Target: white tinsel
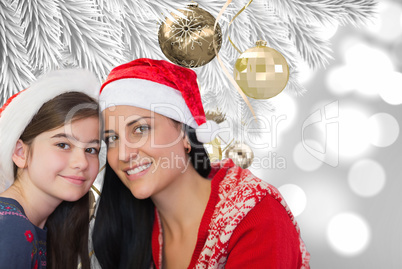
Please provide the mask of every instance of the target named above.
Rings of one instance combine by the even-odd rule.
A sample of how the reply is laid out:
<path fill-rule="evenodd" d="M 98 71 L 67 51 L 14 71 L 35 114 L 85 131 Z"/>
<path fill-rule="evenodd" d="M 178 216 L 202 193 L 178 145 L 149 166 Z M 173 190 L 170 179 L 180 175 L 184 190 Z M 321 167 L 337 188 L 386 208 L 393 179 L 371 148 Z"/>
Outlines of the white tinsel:
<path fill-rule="evenodd" d="M 76 66 L 90 69 L 96 73 L 100 80 L 104 80 L 114 66 L 142 57 L 148 57 L 156 59 L 166 59 L 159 47 L 158 38 L 158 29 L 166 16 L 172 18 L 170 12 L 181 15 L 178 9 L 185 9 L 188 2 L 179 2 L 171 0 L 67 0 L 59 1 L 45 0 L 41 1 L 9 0 L 1 0 L 0 5 L 0 106 L 12 95 L 25 88 L 38 76 L 51 69 Z M 299 95 L 306 91 L 297 79 L 299 59 L 306 61 L 313 69 L 325 66 L 331 58 L 331 51 L 329 42 L 320 38 L 315 30 L 317 25 L 337 22 L 342 25 L 348 23 L 358 26 L 371 19 L 376 2 L 375 0 L 319 0 L 315 1 L 293 0 L 254 0 L 236 19 L 229 28 L 229 22 L 249 0 L 238 0 L 231 3 L 219 21 L 223 35 L 223 42 L 219 55 L 229 72 L 233 72 L 234 63 L 240 55 L 228 41 L 228 35 L 241 52 L 255 46 L 256 41 L 261 39 L 267 41 L 269 46 L 279 51 L 287 60 L 290 70 L 289 82 L 284 90 Z M 198 76 L 203 101 L 206 110 L 219 110 L 230 119 L 234 135 L 239 137 L 244 130 L 244 122 L 250 122 L 250 128 L 258 128 L 260 123 L 256 121 L 249 121 L 252 117 L 251 113 L 240 96 L 224 74 L 218 62 L 216 58 L 205 66 L 194 69 Z M 199 7 L 206 10 L 216 17 L 226 1 L 222 0 L 199 0 Z M 274 109 L 268 100 L 249 99 L 257 115 L 269 114 Z"/>

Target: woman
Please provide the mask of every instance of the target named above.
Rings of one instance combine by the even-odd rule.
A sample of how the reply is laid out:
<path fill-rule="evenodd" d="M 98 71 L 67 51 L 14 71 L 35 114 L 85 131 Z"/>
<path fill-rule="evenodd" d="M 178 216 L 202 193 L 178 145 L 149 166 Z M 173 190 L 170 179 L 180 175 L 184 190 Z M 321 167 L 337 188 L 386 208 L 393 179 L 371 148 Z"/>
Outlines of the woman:
<path fill-rule="evenodd" d="M 88 192 L 99 171 L 98 153 L 100 149 L 99 124 L 99 105 L 93 97 L 97 94 L 98 84 L 97 79 L 92 73 L 82 70 L 58 70 L 45 75 L 27 89 L 12 96 L 0 110 L 0 268 L 76 268 L 80 260 L 83 268 L 89 268 L 88 245 L 89 203 Z"/>
<path fill-rule="evenodd" d="M 217 131 L 216 124 L 206 121 L 194 71 L 165 62 L 148 59 L 139 59 L 115 68 L 101 88 L 100 101 L 105 121 L 105 140 L 108 146 L 107 165 L 104 184 L 95 224 L 93 238 L 95 253 L 102 268 L 148 268 L 152 265 L 161 268 L 308 268 L 309 255 L 299 235 L 298 227 L 286 203 L 275 188 L 252 175 L 249 171 L 235 166 L 231 160 L 210 164 L 207 154 L 202 144 L 212 140 Z"/>

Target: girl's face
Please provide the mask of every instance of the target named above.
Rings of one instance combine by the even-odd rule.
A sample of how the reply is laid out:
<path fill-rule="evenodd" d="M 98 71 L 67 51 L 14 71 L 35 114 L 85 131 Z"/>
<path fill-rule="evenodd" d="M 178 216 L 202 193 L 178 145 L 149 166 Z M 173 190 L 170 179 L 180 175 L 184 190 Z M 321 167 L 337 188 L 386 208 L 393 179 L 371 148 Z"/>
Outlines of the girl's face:
<path fill-rule="evenodd" d="M 27 166 L 24 170 L 28 175 L 33 185 L 42 192 L 56 199 L 68 201 L 76 201 L 86 194 L 94 181 L 99 170 L 99 166 L 98 153 L 100 149 L 99 126 L 99 119 L 95 117 L 91 117 L 74 121 L 71 123 L 56 129 L 42 133 L 34 139 L 30 149 L 31 153 L 29 157 Z"/>
<path fill-rule="evenodd" d="M 136 198 L 141 199 L 147 198 L 173 187 L 175 180 L 185 171 L 189 164 L 185 150 L 186 140 L 182 138 L 184 135 L 180 125 L 175 124 L 171 119 L 145 109 L 129 106 L 117 106 L 104 110 L 105 128 L 105 140 L 108 145 L 107 159 L 111 167 L 123 183 L 132 193 Z"/>

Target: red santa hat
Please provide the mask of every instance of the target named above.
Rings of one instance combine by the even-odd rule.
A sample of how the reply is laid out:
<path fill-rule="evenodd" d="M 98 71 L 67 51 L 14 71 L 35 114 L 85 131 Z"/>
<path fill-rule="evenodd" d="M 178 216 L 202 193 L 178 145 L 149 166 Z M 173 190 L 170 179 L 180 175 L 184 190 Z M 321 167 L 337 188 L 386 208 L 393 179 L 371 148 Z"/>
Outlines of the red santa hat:
<path fill-rule="evenodd" d="M 0 110 L 0 193 L 8 188 L 14 180 L 12 154 L 13 154 L 16 144 L 26 127 L 44 103 L 63 93 L 75 91 L 84 93 L 97 100 L 99 87 L 100 87 L 99 81 L 94 74 L 89 71 L 81 69 L 64 69 L 50 72 L 40 78 L 28 88 L 15 94 L 9 98 Z"/>
<path fill-rule="evenodd" d="M 219 128 L 217 124 L 213 121 L 206 121 L 205 115 L 196 78 L 196 74 L 193 70 L 176 65 L 163 60 L 157 60 L 141 58 L 119 66 L 113 69 L 102 86 L 100 92 L 99 102 L 102 111 L 107 108 L 119 105 L 126 105 L 133 106 L 149 110 L 183 123 L 195 129 L 197 138 L 202 143 L 208 143 L 214 139 Z"/>

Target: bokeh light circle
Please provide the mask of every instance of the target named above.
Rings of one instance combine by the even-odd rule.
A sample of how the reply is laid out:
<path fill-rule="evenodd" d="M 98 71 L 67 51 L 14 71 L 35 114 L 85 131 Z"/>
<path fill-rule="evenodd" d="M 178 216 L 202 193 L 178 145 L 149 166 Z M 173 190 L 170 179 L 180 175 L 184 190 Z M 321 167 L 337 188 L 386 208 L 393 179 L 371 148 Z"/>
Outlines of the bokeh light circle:
<path fill-rule="evenodd" d="M 348 175 L 348 182 L 351 189 L 358 195 L 365 197 L 369 197 L 377 195 L 383 188 L 385 184 L 386 180 L 386 174 L 384 168 L 377 162 L 373 160 L 368 159 L 364 159 L 357 162 L 350 168 Z"/>
<path fill-rule="evenodd" d="M 306 83 L 310 81 L 314 76 L 316 72 L 317 71 L 313 69 L 304 61 L 300 61 L 298 64 L 298 65 L 297 69 L 299 73 L 298 76 L 298 81 L 301 83 Z"/>
<path fill-rule="evenodd" d="M 278 120 L 278 125 L 276 129 L 278 133 L 272 135 L 277 135 L 277 137 L 280 137 L 282 131 L 284 131 L 292 127 L 294 127 L 293 123 L 296 117 L 297 107 L 296 101 L 295 101 L 294 97 L 285 92 L 283 92 L 278 95 L 270 99 L 276 110 L 272 113 Z"/>
<path fill-rule="evenodd" d="M 327 72 L 327 76 L 325 78 L 325 82 L 328 89 L 333 93 L 339 95 L 341 95 L 351 91 L 355 89 L 355 78 L 353 70 L 347 66 L 338 66 L 333 68 L 332 68 Z"/>
<path fill-rule="evenodd" d="M 368 33 L 383 41 L 390 42 L 394 40 L 399 37 L 402 31 L 401 19 L 402 15 L 402 6 L 396 2 L 384 1 L 380 1 L 377 8 L 378 14 L 373 21 L 372 25 L 368 25 L 365 27 Z"/>
<path fill-rule="evenodd" d="M 301 169 L 305 171 L 312 171 L 316 170 L 323 165 L 323 161 L 318 159 L 308 152 L 305 148 L 302 142 L 299 142 L 294 149 L 293 154 L 293 159 L 297 166 Z M 324 152 L 323 148 L 317 141 L 309 139 L 305 141 L 305 144 L 310 147 L 320 152 Z"/>
<path fill-rule="evenodd" d="M 390 75 L 394 73 L 395 69 L 394 63 L 388 53 L 381 48 L 369 44 L 361 40 L 353 38 L 350 38 L 343 42 L 345 64 L 330 69 L 326 77 L 326 85 L 330 91 L 337 95 L 341 95 L 351 91 L 356 91 L 361 95 L 369 97 L 377 97 L 384 88 L 387 87 L 391 89 L 389 93 L 385 90 L 386 94 L 398 94 L 393 92 L 395 87 L 395 78 Z"/>
<path fill-rule="evenodd" d="M 370 145 L 368 138 L 368 117 L 362 111 L 357 108 L 353 107 L 339 107 L 339 145 L 329 143 L 328 148 L 333 152 L 338 152 L 340 157 L 350 158 L 354 158 L 359 156 L 363 154 L 367 150 Z"/>
<path fill-rule="evenodd" d="M 387 103 L 393 105 L 398 105 L 402 104 L 402 73 L 398 72 L 390 72 L 385 76 L 383 78 L 383 83 L 381 89 L 379 93 L 382 99 Z"/>
<path fill-rule="evenodd" d="M 301 214 L 304 210 L 306 206 L 307 202 L 307 200 L 306 195 L 302 188 L 296 185 L 292 184 L 285 184 L 278 188 L 278 189 L 284 198 L 291 210 L 294 216 L 297 216 Z"/>
<path fill-rule="evenodd" d="M 358 67 L 362 69 L 361 71 L 368 71 L 373 70 L 377 72 L 383 72 L 394 71 L 394 66 L 392 61 L 386 51 L 368 43 L 362 42 L 356 42 L 348 48 L 345 51 L 344 55 L 346 64 L 354 67 Z"/>
<path fill-rule="evenodd" d="M 374 145 L 378 147 L 387 147 L 391 145 L 395 142 L 399 135 L 400 129 L 398 122 L 393 116 L 387 113 L 377 113 L 369 118 L 368 125 L 369 131 L 368 131 L 370 142 Z"/>
<path fill-rule="evenodd" d="M 345 69 L 346 76 L 344 75 L 351 87 L 353 87 L 360 95 L 376 97 L 388 82 L 390 73 L 394 72 L 395 68 L 393 63 L 390 57 L 384 50 L 363 42 L 360 42 L 353 45 L 345 51 L 345 59 L 347 72 Z"/>
<path fill-rule="evenodd" d="M 332 218 L 329 223 L 327 227 L 327 238 L 331 247 L 338 253 L 342 255 L 348 256 L 352 256 L 357 255 L 364 251 L 368 245 L 371 237 L 370 228 L 367 222 L 360 216 L 354 213 L 347 212 L 336 215 Z"/>

